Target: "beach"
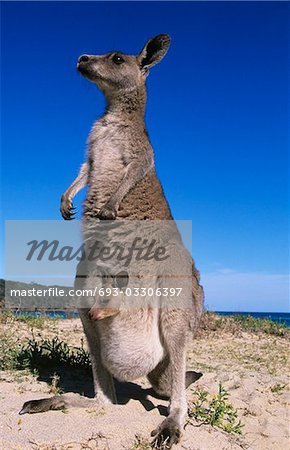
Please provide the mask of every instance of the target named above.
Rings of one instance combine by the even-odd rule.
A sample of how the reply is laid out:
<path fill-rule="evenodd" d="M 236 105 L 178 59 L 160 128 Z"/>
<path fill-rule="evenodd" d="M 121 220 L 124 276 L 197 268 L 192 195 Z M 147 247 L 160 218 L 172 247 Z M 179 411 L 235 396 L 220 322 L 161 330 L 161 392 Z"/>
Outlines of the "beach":
<path fill-rule="evenodd" d="M 44 318 L 21 319 L 5 314 L 1 320 L 1 348 L 2 368 L 0 375 L 1 407 L 0 416 L 0 449 L 5 450 L 27 449 L 50 450 L 84 449 L 131 450 L 145 450 L 150 448 L 150 432 L 165 418 L 168 402 L 155 396 L 145 378 L 131 383 L 117 383 L 117 392 L 119 404 L 87 409 L 71 409 L 67 411 L 50 411 L 45 413 L 21 416 L 17 414 L 25 401 L 54 395 L 63 392 L 73 391 L 92 396 L 92 382 L 85 351 L 87 347 L 79 318 L 60 320 Z M 227 392 L 226 403 L 230 404 L 237 415 L 236 424 L 241 424 L 235 429 L 225 429 L 225 423 L 211 425 L 193 415 L 185 427 L 180 443 L 173 448 L 192 450 L 230 449 L 285 450 L 289 444 L 289 379 L 286 375 L 290 372 L 288 363 L 289 332 L 285 328 L 263 328 L 253 331 L 249 325 L 213 315 L 208 315 L 198 333 L 189 340 L 187 363 L 188 369 L 204 373 L 202 377 L 186 391 L 190 411 L 196 413 L 196 405 L 202 392 L 206 392 L 208 400 L 216 399 L 220 386 Z M 29 352 L 15 356 L 21 346 L 27 347 L 28 338 L 34 342 L 54 342 L 54 360 L 48 361 L 38 370 L 33 369 Z M 75 352 L 75 357 L 70 359 L 70 367 L 56 346 L 60 343 L 60 350 L 66 342 Z M 38 358 L 33 353 L 36 364 Z"/>

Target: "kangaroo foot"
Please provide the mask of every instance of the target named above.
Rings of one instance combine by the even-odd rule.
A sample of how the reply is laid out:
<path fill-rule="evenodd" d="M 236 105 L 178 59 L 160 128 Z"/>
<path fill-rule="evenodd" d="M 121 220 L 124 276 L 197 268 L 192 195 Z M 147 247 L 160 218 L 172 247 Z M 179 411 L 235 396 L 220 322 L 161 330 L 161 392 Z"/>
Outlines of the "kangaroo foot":
<path fill-rule="evenodd" d="M 33 400 L 25 402 L 22 407 L 19 413 L 20 415 L 27 414 L 39 413 L 44 412 L 51 410 L 61 410 L 66 409 L 72 407 L 89 407 L 96 404 L 96 400 L 84 397 L 78 394 L 70 393 L 57 396 L 37 400 Z"/>
<path fill-rule="evenodd" d="M 155 438 L 152 443 L 153 447 L 160 450 L 171 449 L 173 445 L 177 444 L 180 440 L 181 434 L 181 430 L 179 424 L 172 418 L 168 417 L 154 430 L 152 431 L 151 436 Z"/>

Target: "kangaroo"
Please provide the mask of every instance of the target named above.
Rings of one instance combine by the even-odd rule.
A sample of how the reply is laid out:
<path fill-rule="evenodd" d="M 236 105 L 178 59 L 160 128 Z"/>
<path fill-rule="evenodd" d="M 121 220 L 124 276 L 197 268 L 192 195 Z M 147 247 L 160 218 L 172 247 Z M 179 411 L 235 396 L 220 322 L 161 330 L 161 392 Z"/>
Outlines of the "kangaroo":
<path fill-rule="evenodd" d="M 78 58 L 77 69 L 86 78 L 96 84 L 106 97 L 107 107 L 103 116 L 95 122 L 88 139 L 88 159 L 82 166 L 77 177 L 61 197 L 61 214 L 65 220 L 72 220 L 75 214 L 72 199 L 86 184 L 88 188 L 83 210 L 83 227 L 85 239 L 92 221 L 153 220 L 174 222 L 170 209 L 155 171 L 153 152 L 144 122 L 146 99 L 146 79 L 150 69 L 164 57 L 170 45 L 170 37 L 166 34 L 161 34 L 148 41 L 138 55 L 130 55 L 115 51 L 102 55 L 83 55 Z M 177 298 L 175 307 L 170 309 L 143 307 L 132 309 L 109 308 L 105 311 L 100 307 L 80 308 L 79 312 L 89 347 L 94 381 L 95 399 L 89 399 L 73 394 L 64 394 L 56 397 L 26 402 L 20 413 L 32 413 L 83 405 L 117 403 L 113 378 L 129 381 L 145 375 L 156 392 L 170 399 L 169 414 L 151 434 L 157 448 L 165 444 L 169 449 L 179 441 L 187 414 L 186 388 L 203 374 L 194 372 L 186 372 L 186 338 L 189 330 L 197 327 L 203 308 L 203 290 L 199 282 L 199 274 L 191 259 L 191 269 L 190 308 L 180 308 Z M 86 283 L 79 265 L 75 284 L 78 288 Z M 182 243 L 178 242 L 175 248 L 182 249 Z M 121 274 L 121 285 L 127 277 Z M 185 252 L 180 251 L 180 260 Z"/>

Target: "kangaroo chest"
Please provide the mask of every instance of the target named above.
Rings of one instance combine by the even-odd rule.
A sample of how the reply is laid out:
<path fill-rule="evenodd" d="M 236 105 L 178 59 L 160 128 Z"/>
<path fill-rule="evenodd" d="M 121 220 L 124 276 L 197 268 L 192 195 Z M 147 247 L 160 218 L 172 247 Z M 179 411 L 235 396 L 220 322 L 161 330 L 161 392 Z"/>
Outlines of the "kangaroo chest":
<path fill-rule="evenodd" d="M 130 145 L 127 134 L 120 123 L 110 122 L 101 122 L 96 123 L 93 128 L 89 137 L 88 143 L 89 149 L 89 183 L 88 196 L 93 195 L 96 204 L 101 207 L 116 190 L 120 184 L 125 172 L 126 165 L 130 162 Z"/>

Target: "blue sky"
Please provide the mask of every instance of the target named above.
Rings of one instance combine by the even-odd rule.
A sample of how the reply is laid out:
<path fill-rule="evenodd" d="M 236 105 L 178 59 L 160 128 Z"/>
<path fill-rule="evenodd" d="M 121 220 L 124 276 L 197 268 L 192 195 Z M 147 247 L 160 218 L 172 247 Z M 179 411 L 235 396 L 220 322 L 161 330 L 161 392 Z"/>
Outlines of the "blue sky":
<path fill-rule="evenodd" d="M 288 269 L 287 141 L 288 137 L 287 84 L 289 69 L 287 58 L 287 33 L 289 10 L 288 2 L 184 2 L 2 2 L 2 215 L 2 219 L 59 219 L 59 198 L 76 174 L 85 156 L 85 142 L 92 123 L 103 112 L 104 100 L 95 87 L 76 72 L 76 60 L 81 53 L 100 53 L 115 49 L 137 54 L 148 38 L 160 33 L 170 33 L 172 45 L 165 59 L 152 69 L 147 83 L 149 93 L 146 122 L 155 152 L 157 170 L 175 218 L 192 220 L 193 234 L 193 255 L 201 272 L 206 294 L 206 304 L 211 308 L 229 310 L 287 311 L 289 307 L 286 277 Z M 80 212 L 84 192 L 74 201 Z"/>

